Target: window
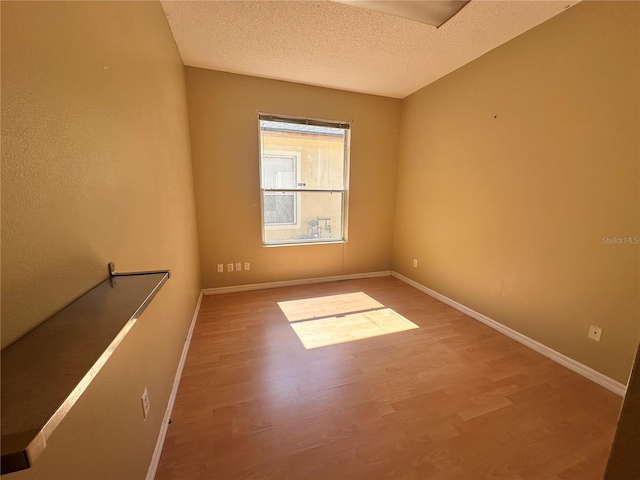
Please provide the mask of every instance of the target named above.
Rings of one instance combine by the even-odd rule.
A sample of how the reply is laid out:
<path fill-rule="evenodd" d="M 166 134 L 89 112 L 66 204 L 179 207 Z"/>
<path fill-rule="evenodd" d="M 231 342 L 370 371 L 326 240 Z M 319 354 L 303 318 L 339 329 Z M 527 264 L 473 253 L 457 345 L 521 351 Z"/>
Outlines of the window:
<path fill-rule="evenodd" d="M 259 114 L 261 199 L 263 245 L 301 244 L 346 241 L 346 228 L 349 160 L 349 124 L 345 122 L 333 122 Z"/>

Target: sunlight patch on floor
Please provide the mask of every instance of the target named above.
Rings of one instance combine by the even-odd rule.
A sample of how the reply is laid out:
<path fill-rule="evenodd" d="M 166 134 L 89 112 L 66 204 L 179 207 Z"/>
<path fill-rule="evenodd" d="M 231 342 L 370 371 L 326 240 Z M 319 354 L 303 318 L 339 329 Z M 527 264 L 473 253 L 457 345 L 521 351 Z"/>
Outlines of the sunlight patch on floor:
<path fill-rule="evenodd" d="M 385 335 L 419 328 L 416 324 L 378 302 L 362 292 L 356 292 L 347 294 L 327 296 L 283 302 L 277 302 L 289 321 L 293 329 L 306 349 L 311 349 Z"/>
<path fill-rule="evenodd" d="M 353 293 L 334 295 L 281 302 L 277 303 L 290 322 L 325 317 L 335 316 L 375 309 L 384 308 L 384 306 L 369 296 L 362 292 L 353 292 Z"/>

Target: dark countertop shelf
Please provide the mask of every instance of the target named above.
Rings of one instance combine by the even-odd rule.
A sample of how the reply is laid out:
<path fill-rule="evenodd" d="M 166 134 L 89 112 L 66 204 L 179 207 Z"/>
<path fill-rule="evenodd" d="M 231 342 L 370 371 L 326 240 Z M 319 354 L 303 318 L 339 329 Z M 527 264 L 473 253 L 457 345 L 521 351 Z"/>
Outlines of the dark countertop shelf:
<path fill-rule="evenodd" d="M 107 279 L 1 352 L 1 474 L 28 468 L 46 446 L 46 441 L 99 371 L 170 275 L 169 271 L 114 273 L 111 264 L 112 276 Z"/>

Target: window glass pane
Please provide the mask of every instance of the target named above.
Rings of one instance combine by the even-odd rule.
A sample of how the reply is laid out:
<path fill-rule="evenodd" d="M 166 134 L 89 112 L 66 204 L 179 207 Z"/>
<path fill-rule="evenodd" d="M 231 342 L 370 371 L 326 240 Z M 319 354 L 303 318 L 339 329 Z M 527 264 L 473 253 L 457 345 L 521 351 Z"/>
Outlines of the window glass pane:
<path fill-rule="evenodd" d="M 265 243 L 299 243 L 325 241 L 342 241 L 342 224 L 343 192 L 302 192 L 292 194 L 298 196 L 299 207 L 299 223 L 288 228 L 279 226 L 274 228 L 268 226 L 266 216 L 266 203 L 273 201 L 274 194 L 265 191 L 263 201 L 265 208 Z"/>
<path fill-rule="evenodd" d="M 263 200 L 264 216 L 264 221 L 266 225 L 281 224 L 296 224 L 295 213 L 295 193 L 285 193 L 281 194 L 268 192 L 265 192 Z"/>
<path fill-rule="evenodd" d="M 300 158 L 299 172 L 294 173 L 294 178 L 289 177 L 286 181 L 293 180 L 295 188 L 325 189 L 344 189 L 345 165 L 345 144 L 346 134 L 344 129 L 285 123 L 260 120 L 260 126 L 263 168 L 263 188 L 288 188 L 277 184 L 277 180 L 273 173 L 272 169 L 282 172 L 291 170 L 285 170 L 283 152 L 296 152 Z M 276 165 L 280 158 L 280 164 Z"/>
<path fill-rule="evenodd" d="M 281 156 L 264 154 L 262 161 L 262 188 L 296 188 L 296 159 L 292 156 Z"/>

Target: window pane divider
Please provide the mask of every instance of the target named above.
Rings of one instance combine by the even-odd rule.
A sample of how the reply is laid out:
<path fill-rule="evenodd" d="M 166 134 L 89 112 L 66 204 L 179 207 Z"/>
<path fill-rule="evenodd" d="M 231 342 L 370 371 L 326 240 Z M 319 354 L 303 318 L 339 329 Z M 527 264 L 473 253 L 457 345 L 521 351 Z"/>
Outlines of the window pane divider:
<path fill-rule="evenodd" d="M 262 188 L 261 191 L 264 192 L 290 193 L 305 192 L 317 192 L 328 193 L 326 192 L 334 193 L 332 192 L 339 193 L 344 193 L 347 189 L 312 189 L 308 188 L 290 189 L 284 189 L 280 188 L 276 189 L 272 189 Z"/>

